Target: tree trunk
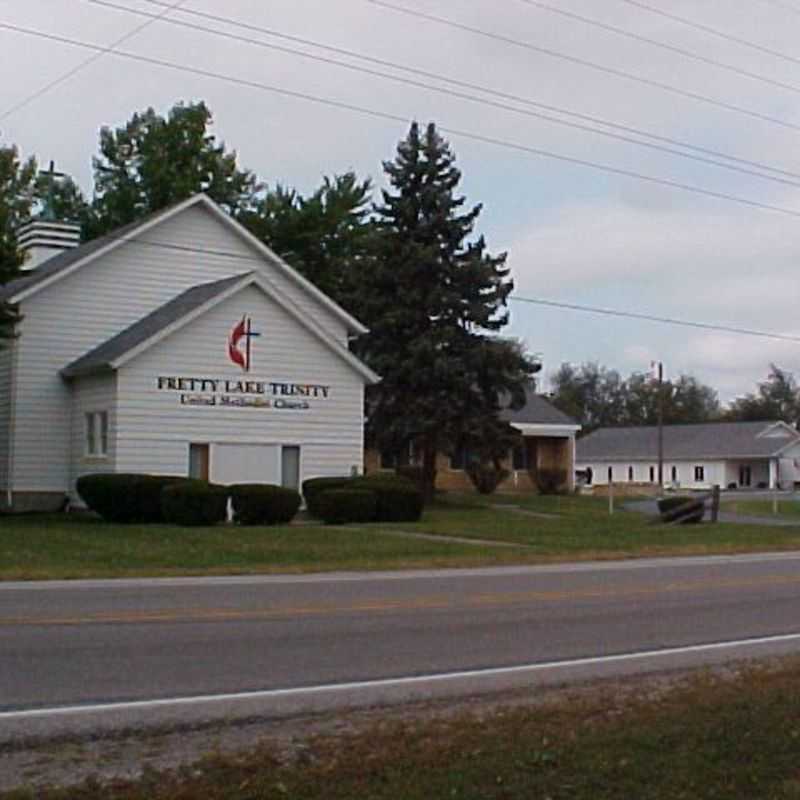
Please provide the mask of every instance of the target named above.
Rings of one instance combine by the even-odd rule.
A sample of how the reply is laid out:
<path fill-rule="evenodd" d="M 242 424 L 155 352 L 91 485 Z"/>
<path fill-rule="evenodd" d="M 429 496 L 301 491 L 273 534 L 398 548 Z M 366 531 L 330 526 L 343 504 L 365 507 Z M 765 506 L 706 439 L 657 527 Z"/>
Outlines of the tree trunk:
<path fill-rule="evenodd" d="M 435 490 L 436 468 L 436 461 L 438 449 L 437 444 L 436 437 L 425 436 L 423 450 L 423 493 L 425 502 L 428 503 L 434 499 Z"/>

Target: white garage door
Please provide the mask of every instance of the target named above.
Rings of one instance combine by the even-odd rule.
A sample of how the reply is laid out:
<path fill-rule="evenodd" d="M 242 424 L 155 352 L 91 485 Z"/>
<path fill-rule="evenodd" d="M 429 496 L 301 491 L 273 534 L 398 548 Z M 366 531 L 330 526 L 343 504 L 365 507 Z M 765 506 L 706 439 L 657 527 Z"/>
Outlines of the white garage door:
<path fill-rule="evenodd" d="M 223 484 L 242 483 L 267 483 L 281 485 L 281 460 L 280 447 L 276 445 L 259 445 L 217 444 L 212 447 L 211 462 L 211 482 Z"/>

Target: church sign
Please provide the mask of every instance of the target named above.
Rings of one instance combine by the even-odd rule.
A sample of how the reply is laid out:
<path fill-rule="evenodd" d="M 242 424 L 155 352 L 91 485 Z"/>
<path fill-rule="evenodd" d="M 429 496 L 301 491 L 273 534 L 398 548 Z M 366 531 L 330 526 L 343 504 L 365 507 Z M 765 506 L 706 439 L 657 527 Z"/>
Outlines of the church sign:
<path fill-rule="evenodd" d="M 305 383 L 180 376 L 159 376 L 156 382 L 157 390 L 178 393 L 181 405 L 200 406 L 270 408 L 288 410 L 305 410 L 311 408 L 310 400 L 326 400 L 330 398 L 331 387 L 327 385 Z"/>

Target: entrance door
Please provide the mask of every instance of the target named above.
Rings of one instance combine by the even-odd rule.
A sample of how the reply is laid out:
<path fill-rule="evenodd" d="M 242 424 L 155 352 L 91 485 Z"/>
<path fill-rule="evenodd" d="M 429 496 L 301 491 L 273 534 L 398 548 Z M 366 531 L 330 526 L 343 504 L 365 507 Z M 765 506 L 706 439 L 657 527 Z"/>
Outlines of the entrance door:
<path fill-rule="evenodd" d="M 189 455 L 189 477 L 207 481 L 209 480 L 209 467 L 210 463 L 209 452 L 209 444 L 190 444 Z"/>
<path fill-rule="evenodd" d="M 285 488 L 293 489 L 299 492 L 300 486 L 300 446 L 283 446 L 281 452 L 281 485 Z"/>
<path fill-rule="evenodd" d="M 751 466 L 747 465 L 741 465 L 739 473 L 739 485 L 742 487 L 750 487 L 752 482 L 752 473 Z"/>

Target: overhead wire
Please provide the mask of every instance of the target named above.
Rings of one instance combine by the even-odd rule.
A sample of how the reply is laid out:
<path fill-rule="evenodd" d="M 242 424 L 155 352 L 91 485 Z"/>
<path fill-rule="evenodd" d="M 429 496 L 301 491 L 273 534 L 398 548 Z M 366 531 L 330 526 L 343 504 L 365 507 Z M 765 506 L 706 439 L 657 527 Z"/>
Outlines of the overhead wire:
<path fill-rule="evenodd" d="M 645 313 L 620 310 L 588 305 L 556 301 L 552 300 L 511 295 L 510 300 L 517 302 L 601 315 L 679 326 L 732 334 L 773 339 L 795 343 L 800 343 L 800 336 L 796 336 L 720 324 L 685 320 Z"/>
<path fill-rule="evenodd" d="M 664 10 L 639 0 L 617 0 L 620 2 L 691 28 L 770 56 L 796 64 L 800 65 L 800 58 L 785 53 L 735 35 L 726 33 L 716 28 Z"/>
<path fill-rule="evenodd" d="M 703 156 L 686 153 L 668 146 L 639 140 L 629 136 L 566 120 L 560 118 L 455 90 L 433 85 L 416 80 L 310 53 L 176 19 L 166 19 L 165 23 L 264 48 L 370 75 L 439 94 L 476 103 L 512 113 L 542 120 L 549 123 L 574 129 L 682 158 L 770 181 L 800 188 L 800 182 Z M 152 16 L 147 12 L 120 5 L 109 0 L 87 0 L 96 5 L 137 15 Z"/>
<path fill-rule="evenodd" d="M 447 26 L 553 58 L 628 80 L 742 115 L 789 129 L 800 131 L 800 125 L 751 109 L 688 90 L 629 72 L 538 45 L 508 36 L 488 31 L 448 18 L 423 12 L 383 0 L 365 0 L 365 2 L 402 14 Z"/>
<path fill-rule="evenodd" d="M 492 145 L 606 173 L 630 178 L 655 185 L 660 185 L 694 194 L 723 200 L 748 207 L 771 211 L 800 219 L 800 210 L 780 206 L 667 178 L 662 178 L 637 171 L 559 153 L 449 126 L 439 125 L 439 130 L 452 136 Z M 206 69 L 116 49 L 111 52 L 113 56 L 161 67 L 262 91 L 394 122 L 408 124 L 409 118 L 401 115 L 330 98 L 224 74 Z M 94 50 L 105 50 L 102 46 L 96 45 L 60 35 L 43 32 L 10 23 L 0 22 L 0 30 L 7 30 L 42 39 Z"/>
<path fill-rule="evenodd" d="M 553 6 L 540 0 L 518 0 L 527 5 L 549 13 L 555 14 L 571 20 L 606 31 L 625 38 L 677 54 L 683 57 L 757 81 L 796 93 L 800 93 L 800 86 L 775 79 L 695 52 L 672 44 L 651 38 L 617 26 L 564 9 Z"/>
<path fill-rule="evenodd" d="M 165 9 L 162 13 L 136 27 L 114 41 L 106 47 L 90 56 L 56 78 L 51 80 L 4 111 L 0 115 L 0 122 L 46 94 L 101 58 L 108 53 L 113 51 L 115 47 L 129 40 L 157 21 L 164 19 L 169 12 L 177 9 L 189 0 L 177 0 L 177 2 L 169 3 L 164 3 Z"/>
<path fill-rule="evenodd" d="M 508 299 L 515 302 L 626 319 L 630 319 L 690 328 L 797 343 L 800 343 L 800 336 L 760 330 L 709 322 L 681 319 L 642 312 L 629 311 L 589 305 L 516 295 L 512 294 Z M 118 236 L 112 233 L 105 235 L 103 239 L 110 243 L 116 241 L 131 245 L 139 245 L 176 252 L 181 252 L 226 258 L 242 262 L 264 264 L 264 258 L 227 250 L 156 241 L 141 238 L 133 231 Z M 19 290 L 25 291 L 25 286 Z"/>
<path fill-rule="evenodd" d="M 362 61 L 406 72 L 460 87 L 477 91 L 566 116 L 690 150 L 794 178 L 800 178 L 800 173 L 738 156 L 683 140 L 558 106 L 427 70 L 316 41 L 224 16 L 182 7 L 179 13 L 249 31 L 342 55 Z M 167 5 L 166 0 L 142 0 L 149 4 L 160 7 Z M 90 3 L 101 4 L 101 0 L 85 0 Z"/>

